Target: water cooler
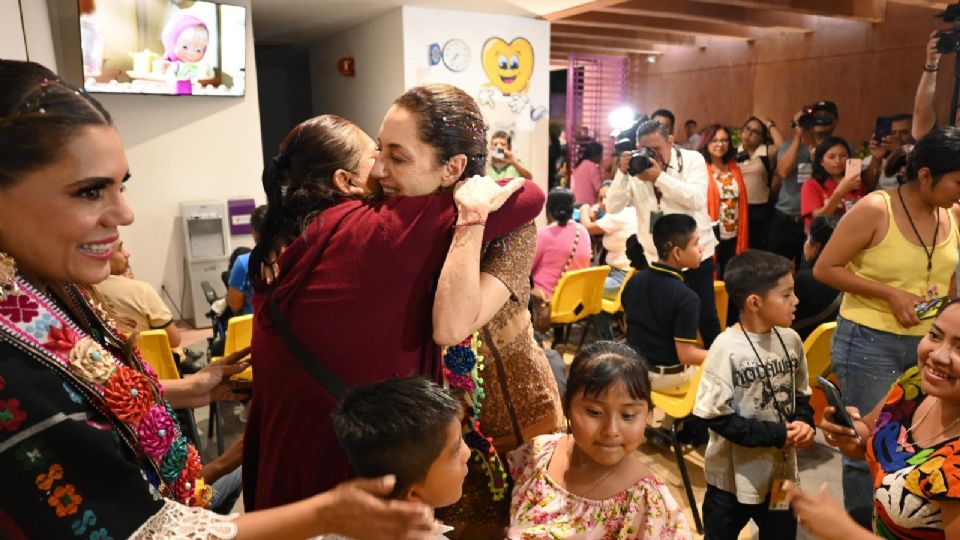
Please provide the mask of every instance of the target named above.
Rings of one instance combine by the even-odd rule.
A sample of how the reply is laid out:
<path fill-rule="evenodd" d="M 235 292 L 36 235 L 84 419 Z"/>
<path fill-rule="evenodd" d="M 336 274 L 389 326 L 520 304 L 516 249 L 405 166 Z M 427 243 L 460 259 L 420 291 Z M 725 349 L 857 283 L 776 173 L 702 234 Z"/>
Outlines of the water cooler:
<path fill-rule="evenodd" d="M 211 321 L 205 316 L 209 309 L 209 304 L 201 286 L 202 282 L 208 282 L 220 297 L 227 294 L 221 276 L 222 271 L 228 270 L 229 258 L 228 221 L 226 203 L 218 201 L 181 202 L 180 209 L 185 246 L 184 316 L 197 328 L 211 327 Z"/>

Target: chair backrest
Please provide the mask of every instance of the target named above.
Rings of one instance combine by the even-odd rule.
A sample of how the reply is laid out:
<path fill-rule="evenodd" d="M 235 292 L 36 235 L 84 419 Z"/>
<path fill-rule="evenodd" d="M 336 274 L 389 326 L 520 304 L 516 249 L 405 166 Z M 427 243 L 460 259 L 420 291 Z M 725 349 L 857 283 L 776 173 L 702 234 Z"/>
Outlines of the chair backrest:
<path fill-rule="evenodd" d="M 162 329 L 139 332 L 137 343 L 144 360 L 154 369 L 159 379 L 180 379 L 180 373 L 175 362 L 167 333 Z"/>
<path fill-rule="evenodd" d="M 697 367 L 694 377 L 691 380 L 684 394 L 667 394 L 655 391 L 651 393 L 652 401 L 654 406 L 660 409 L 673 418 L 680 419 L 691 415 L 695 404 L 697 392 L 703 371 L 703 364 Z"/>
<path fill-rule="evenodd" d="M 253 318 L 252 313 L 231 318 L 228 322 L 224 348 L 224 355 L 228 355 L 236 351 L 249 346 L 252 342 Z"/>
<path fill-rule="evenodd" d="M 604 265 L 566 272 L 561 277 L 550 299 L 551 313 L 551 319 L 553 323 L 565 324 L 575 322 L 587 317 L 601 312 L 605 279 L 610 270 L 609 266 Z"/>
<path fill-rule="evenodd" d="M 636 268 L 630 267 L 624 278 L 618 291 L 613 301 L 615 309 L 612 309 L 611 312 L 616 313 L 622 309 L 622 295 L 625 288 L 627 284 L 636 272 Z"/>
<path fill-rule="evenodd" d="M 727 317 L 728 313 L 729 297 L 723 281 L 714 280 L 714 291 L 716 308 L 721 330 L 726 329 L 727 325 Z"/>
<path fill-rule="evenodd" d="M 832 337 L 837 325 L 836 321 L 820 324 L 806 339 L 804 343 L 804 352 L 806 357 L 808 370 L 808 379 L 811 387 L 816 385 L 816 378 L 820 375 L 824 375 L 829 372 L 831 365 L 831 356 L 830 349 Z"/>

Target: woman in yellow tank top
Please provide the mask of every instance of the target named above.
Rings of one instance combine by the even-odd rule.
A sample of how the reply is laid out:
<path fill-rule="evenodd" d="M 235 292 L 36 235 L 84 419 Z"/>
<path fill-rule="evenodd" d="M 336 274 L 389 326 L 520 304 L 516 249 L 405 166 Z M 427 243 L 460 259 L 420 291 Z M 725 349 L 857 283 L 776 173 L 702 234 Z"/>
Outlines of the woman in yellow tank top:
<path fill-rule="evenodd" d="M 898 188 L 872 193 L 853 206 L 841 220 L 814 267 L 816 279 L 845 293 L 831 349 L 833 368 L 841 383 L 845 403 L 862 411 L 871 410 L 881 401 L 897 378 L 916 362 L 916 350 L 920 338 L 929 331 L 935 312 L 925 313 L 923 304 L 932 298 L 956 294 L 955 273 L 960 260 L 957 225 L 960 208 L 956 203 L 960 197 L 960 129 L 953 127 L 931 132 L 918 143 L 909 155 L 891 159 L 888 170 L 907 166 Z M 844 458 L 843 470 L 844 501 L 846 509 L 858 522 L 869 527 L 873 506 L 873 486 L 865 462 Z"/>

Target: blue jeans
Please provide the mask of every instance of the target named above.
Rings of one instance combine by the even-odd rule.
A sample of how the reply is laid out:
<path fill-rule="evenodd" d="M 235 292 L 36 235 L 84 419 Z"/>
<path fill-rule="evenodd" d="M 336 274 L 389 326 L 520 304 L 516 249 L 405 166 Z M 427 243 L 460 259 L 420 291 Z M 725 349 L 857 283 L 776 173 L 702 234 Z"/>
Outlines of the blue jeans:
<path fill-rule="evenodd" d="M 609 300 L 614 300 L 622 285 L 627 272 L 626 270 L 622 270 L 612 267 L 605 280 L 603 298 Z"/>
<path fill-rule="evenodd" d="M 219 514 L 225 515 L 231 512 L 242 491 L 242 466 L 216 480 L 212 485 L 214 493 L 210 504 L 209 509 Z"/>
<path fill-rule="evenodd" d="M 838 316 L 837 325 L 831 344 L 832 367 L 839 380 L 845 405 L 857 407 L 864 416 L 885 398 L 896 379 L 917 362 L 916 352 L 921 337 L 900 335 L 871 329 Z M 872 527 L 871 523 L 874 497 L 872 482 L 865 461 L 850 459 L 843 456 L 843 479 L 844 505 L 848 513 L 859 523 L 868 529 Z"/>

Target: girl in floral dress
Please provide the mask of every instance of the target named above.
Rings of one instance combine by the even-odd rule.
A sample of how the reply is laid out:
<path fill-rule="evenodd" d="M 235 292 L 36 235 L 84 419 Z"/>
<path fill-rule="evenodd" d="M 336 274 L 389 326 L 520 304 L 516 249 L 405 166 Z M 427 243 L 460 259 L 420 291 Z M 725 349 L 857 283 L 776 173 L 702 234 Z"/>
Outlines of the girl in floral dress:
<path fill-rule="evenodd" d="M 643 439 L 650 402 L 650 387 L 645 363 L 629 346 L 609 341 L 599 341 L 585 348 L 572 362 L 563 406 L 570 423 L 570 433 L 537 436 L 510 455 L 510 467 L 515 482 L 511 506 L 511 523 L 506 536 L 512 540 L 543 538 L 570 540 L 689 539 L 691 535 L 683 513 L 664 484 L 640 461 L 636 451 Z"/>

